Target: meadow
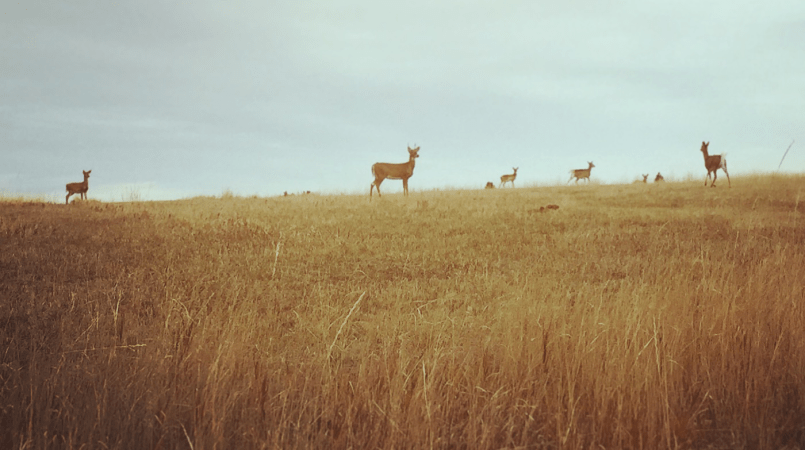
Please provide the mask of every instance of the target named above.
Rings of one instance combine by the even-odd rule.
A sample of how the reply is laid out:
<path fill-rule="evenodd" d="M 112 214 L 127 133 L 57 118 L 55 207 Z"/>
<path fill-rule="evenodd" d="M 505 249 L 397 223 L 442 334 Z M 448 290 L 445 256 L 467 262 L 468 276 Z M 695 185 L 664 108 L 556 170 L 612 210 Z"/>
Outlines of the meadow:
<path fill-rule="evenodd" d="M 0 448 L 130 449 L 451 448 L 461 449 L 714 448 L 802 448 L 805 444 L 805 175 L 732 176 L 732 187 L 704 188 L 699 181 L 657 184 L 568 186 L 484 190 L 412 191 L 410 196 L 307 195 L 275 198 L 209 197 L 167 202 L 103 203 L 91 200 L 66 205 L 10 198 L 0 199 Z M 550 203 L 560 209 L 539 211 Z"/>

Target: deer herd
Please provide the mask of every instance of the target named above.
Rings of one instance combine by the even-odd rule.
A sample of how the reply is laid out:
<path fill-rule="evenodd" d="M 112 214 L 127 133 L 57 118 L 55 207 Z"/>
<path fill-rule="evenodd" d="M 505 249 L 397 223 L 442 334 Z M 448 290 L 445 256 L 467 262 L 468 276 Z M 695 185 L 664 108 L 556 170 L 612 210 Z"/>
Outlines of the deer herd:
<path fill-rule="evenodd" d="M 372 166 L 372 174 L 376 177 L 370 186 L 370 198 L 375 187 L 380 197 L 380 185 L 384 179 L 399 179 L 403 181 L 404 196 L 408 194 L 408 180 L 413 176 L 413 172 L 420 147 L 412 148 L 408 146 L 409 162 L 399 164 L 377 163 Z M 715 187 L 716 171 L 721 168 L 727 177 L 731 188 L 731 184 L 727 170 L 725 154 L 709 156 L 708 151 L 709 142 L 702 142 L 701 150 L 704 156 L 705 166 L 708 172 L 705 181 L 705 186 L 713 173 L 713 180 L 710 187 Z M 590 181 L 591 171 L 595 166 L 592 161 L 588 161 L 588 167 L 584 169 L 578 169 L 570 170 L 570 178 L 567 183 L 574 179 L 577 185 L 579 180 Z M 513 173 L 501 175 L 499 188 L 504 187 L 506 183 L 511 183 L 513 188 L 519 167 L 512 167 Z M 642 174 L 642 180 L 635 180 L 632 184 L 646 184 L 650 174 Z M 664 178 L 659 171 L 654 178 L 655 183 L 664 182 Z M 494 189 L 495 185 L 491 181 L 486 183 L 485 189 Z"/>
<path fill-rule="evenodd" d="M 416 160 L 419 156 L 420 146 L 408 147 L 409 159 L 406 163 L 395 164 L 391 163 L 375 163 L 371 168 L 374 179 L 370 186 L 370 199 L 375 188 L 380 198 L 380 185 L 385 179 L 402 180 L 404 195 L 408 196 L 408 180 L 413 176 Z M 710 155 L 708 151 L 709 142 L 703 142 L 700 150 L 704 157 L 704 161 L 707 174 L 704 184 L 706 186 L 712 172 L 713 177 L 710 186 L 715 187 L 717 176 L 717 170 L 721 169 L 727 177 L 730 188 L 731 183 L 727 169 L 727 163 L 725 154 L 715 155 Z M 69 204 L 70 195 L 79 194 L 81 199 L 87 199 L 88 181 L 92 170 L 88 171 L 82 171 L 84 178 L 83 182 L 67 183 L 66 188 L 67 194 L 65 202 Z M 592 161 L 588 161 L 588 167 L 584 169 L 578 169 L 570 170 L 570 178 L 567 183 L 574 179 L 577 185 L 579 180 L 585 180 L 589 184 L 592 169 L 596 167 Z M 504 187 L 506 183 L 510 183 L 513 188 L 519 167 L 512 167 L 513 173 L 500 176 L 500 188 Z M 634 184 L 645 184 L 650 174 L 642 174 L 642 180 L 634 180 Z M 664 177 L 658 172 L 654 179 L 655 183 L 664 181 Z M 484 189 L 494 189 L 495 185 L 491 182 L 487 182 Z"/>

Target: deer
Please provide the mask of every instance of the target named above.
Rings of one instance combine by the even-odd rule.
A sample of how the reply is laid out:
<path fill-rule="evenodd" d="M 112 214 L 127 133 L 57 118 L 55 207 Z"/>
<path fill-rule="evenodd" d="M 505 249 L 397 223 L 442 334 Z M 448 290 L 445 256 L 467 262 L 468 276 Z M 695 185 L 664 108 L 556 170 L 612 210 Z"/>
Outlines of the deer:
<path fill-rule="evenodd" d="M 649 175 L 650 174 L 641 174 L 642 178 L 643 177 L 642 181 L 640 180 L 636 180 L 631 184 L 643 184 L 647 183 L 647 179 Z"/>
<path fill-rule="evenodd" d="M 663 182 L 664 181 L 664 177 L 658 172 L 654 180 L 655 183 L 659 182 Z"/>
<path fill-rule="evenodd" d="M 528 210 L 529 215 L 530 214 L 535 213 L 544 213 L 551 210 L 558 210 L 559 206 L 555 204 L 548 204 L 550 205 L 542 206 L 538 209 L 532 209 Z"/>
<path fill-rule="evenodd" d="M 589 184 L 590 173 L 591 175 L 591 169 L 595 167 L 594 163 L 588 161 L 589 167 L 586 169 L 576 169 L 570 171 L 571 176 L 567 183 L 569 183 L 575 176 L 576 180 L 576 184 L 578 184 L 579 179 L 585 179 Z"/>
<path fill-rule="evenodd" d="M 489 181 L 491 182 L 487 182 L 485 186 L 485 189 L 494 189 L 495 187 L 493 183 L 493 182 Z"/>
<path fill-rule="evenodd" d="M 504 175 L 500 177 L 501 183 L 500 182 L 500 187 L 504 187 L 506 182 L 511 182 L 513 188 L 514 186 L 514 181 L 516 178 L 517 172 L 519 168 L 512 168 L 514 172 L 513 174 Z"/>
<path fill-rule="evenodd" d="M 722 169 L 727 177 L 728 179 L 729 187 L 731 187 L 731 183 L 727 169 L 727 164 L 725 156 L 725 152 L 719 155 L 709 155 L 708 150 L 709 142 L 704 142 L 703 140 L 701 148 L 704 157 L 705 167 L 708 172 L 704 184 L 707 187 L 707 182 L 710 178 L 710 174 L 713 173 L 713 179 L 711 183 L 711 187 L 715 187 L 715 184 L 717 176 L 717 170 Z"/>
<path fill-rule="evenodd" d="M 68 193 L 66 197 L 66 204 L 69 204 L 69 197 L 74 194 L 79 194 L 81 199 L 89 198 L 87 194 L 88 188 L 88 179 L 90 176 L 91 170 L 87 171 L 82 170 L 84 178 L 84 182 L 80 182 L 70 183 L 66 184 L 66 190 Z"/>
<path fill-rule="evenodd" d="M 415 163 L 415 159 L 419 157 L 418 152 L 421 147 L 412 148 L 408 145 L 409 159 L 407 163 L 396 164 L 388 163 L 375 163 L 372 167 L 372 173 L 375 179 L 370 186 L 370 197 L 371 199 L 373 189 L 377 188 L 378 196 L 381 197 L 380 186 L 385 179 L 401 179 L 403 182 L 404 195 L 408 196 L 408 180 L 413 174 Z"/>

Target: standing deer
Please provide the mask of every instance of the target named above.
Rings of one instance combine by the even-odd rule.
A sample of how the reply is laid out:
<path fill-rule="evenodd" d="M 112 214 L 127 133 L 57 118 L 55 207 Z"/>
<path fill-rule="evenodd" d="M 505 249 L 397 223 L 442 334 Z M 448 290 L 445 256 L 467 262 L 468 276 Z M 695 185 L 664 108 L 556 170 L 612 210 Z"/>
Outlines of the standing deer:
<path fill-rule="evenodd" d="M 642 178 L 643 176 L 642 182 L 641 180 L 637 180 L 633 181 L 633 184 L 643 184 L 647 183 L 647 179 L 649 175 L 650 174 L 641 174 Z"/>
<path fill-rule="evenodd" d="M 595 167 L 593 162 L 588 162 L 589 166 L 587 169 L 578 169 L 570 171 L 571 176 L 567 183 L 569 183 L 575 176 L 576 180 L 576 184 L 578 184 L 579 179 L 585 179 L 589 184 L 590 173 L 591 175 L 591 169 Z"/>
<path fill-rule="evenodd" d="M 80 194 L 80 198 L 83 199 L 88 198 L 87 192 L 88 190 L 88 179 L 90 176 L 91 170 L 87 171 L 82 170 L 84 178 L 83 182 L 68 183 L 66 186 L 66 190 L 68 193 L 66 197 L 66 204 L 69 204 L 69 197 L 74 194 Z"/>
<path fill-rule="evenodd" d="M 514 173 L 512 174 L 504 175 L 500 177 L 501 183 L 500 182 L 500 187 L 504 186 L 506 182 L 511 182 L 513 188 L 514 186 L 514 181 L 516 178 L 517 172 L 519 168 L 513 168 Z"/>
<path fill-rule="evenodd" d="M 715 184 L 717 176 L 717 170 L 722 169 L 727 177 L 728 179 L 729 187 L 731 187 L 731 183 L 727 169 L 727 164 L 724 152 L 720 155 L 709 155 L 708 150 L 709 142 L 705 143 L 703 140 L 701 150 L 704 157 L 705 166 L 708 172 L 704 184 L 706 186 L 712 172 L 713 176 L 711 187 L 715 187 Z"/>
<path fill-rule="evenodd" d="M 418 156 L 419 146 L 413 149 L 408 146 L 409 160 L 407 163 L 396 164 L 386 163 L 375 163 L 372 167 L 372 173 L 376 178 L 370 186 L 370 197 L 371 199 L 373 189 L 376 188 L 379 196 L 381 196 L 379 186 L 386 178 L 391 179 L 400 179 L 403 181 L 404 195 L 408 195 L 408 180 L 413 174 L 415 164 L 415 160 Z"/>
<path fill-rule="evenodd" d="M 664 181 L 664 177 L 658 172 L 654 180 L 655 183 Z"/>

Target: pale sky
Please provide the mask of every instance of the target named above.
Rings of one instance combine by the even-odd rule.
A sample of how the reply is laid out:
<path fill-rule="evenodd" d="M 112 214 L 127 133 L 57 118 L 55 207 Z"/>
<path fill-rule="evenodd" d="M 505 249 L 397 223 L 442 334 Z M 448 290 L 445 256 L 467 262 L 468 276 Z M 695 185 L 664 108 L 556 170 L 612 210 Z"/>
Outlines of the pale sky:
<path fill-rule="evenodd" d="M 676 1 L 672 2 L 579 0 L 535 1 L 409 0 L 405 2 L 351 1 L 35 1 L 4 2 L 0 16 L 0 192 L 65 197 L 64 184 L 82 180 L 81 170 L 91 170 L 89 198 L 117 202 L 133 191 L 146 201 L 223 194 L 270 196 L 302 191 L 368 194 L 373 162 L 405 163 L 407 145 L 422 147 L 409 189 L 478 188 L 519 166 L 517 186 L 566 183 L 569 170 L 595 163 L 591 178 L 602 183 L 630 182 L 645 173 L 679 179 L 706 176 L 700 146 L 709 140 L 711 153 L 726 153 L 731 176 L 775 171 L 788 145 L 795 141 L 782 166 L 782 172 L 805 172 L 805 1 Z M 401 181 L 386 180 L 382 192 L 401 192 Z"/>

